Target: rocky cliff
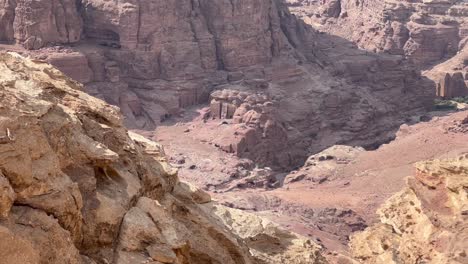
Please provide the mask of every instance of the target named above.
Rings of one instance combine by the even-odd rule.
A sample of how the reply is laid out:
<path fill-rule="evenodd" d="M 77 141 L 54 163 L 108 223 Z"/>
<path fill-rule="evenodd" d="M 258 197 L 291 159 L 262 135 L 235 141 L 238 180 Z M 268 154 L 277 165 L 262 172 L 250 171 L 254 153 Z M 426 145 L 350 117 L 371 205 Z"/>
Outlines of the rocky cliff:
<path fill-rule="evenodd" d="M 457 55 L 448 60 L 433 67 L 424 72 L 425 75 L 436 82 L 436 92 L 437 96 L 448 98 L 468 96 L 468 44 L 463 49 L 459 51 Z"/>
<path fill-rule="evenodd" d="M 0 3 L 1 8 L 0 13 L 0 27 L 2 30 L 0 33 L 0 41 L 12 43 L 17 42 L 22 44 L 26 49 L 38 49 L 47 45 L 57 43 L 61 44 L 70 43 L 75 43 L 80 40 L 82 31 L 82 19 L 76 7 L 76 1 L 72 0 L 52 0 L 26 1 L 2 0 Z"/>
<path fill-rule="evenodd" d="M 271 238 L 258 245 L 248 245 L 249 236 L 227 227 L 211 210 L 217 205 L 208 204 L 211 198 L 206 193 L 178 180 L 177 171 L 167 164 L 161 145 L 129 132 L 124 127 L 118 109 L 81 91 L 83 87 L 44 62 L 26 59 L 14 53 L 0 53 L 0 242 L 2 263 L 153 263 L 282 263 L 292 258 L 295 263 L 325 263 L 320 254 L 320 248 L 306 239 L 290 249 L 287 243 L 273 254 L 268 253 L 271 247 L 278 247 L 274 242 L 275 233 L 264 234 Z M 251 226 L 255 236 L 262 236 L 264 229 L 245 224 L 247 231 Z M 275 226 L 275 232 L 283 233 Z M 231 218 L 231 224 L 237 220 Z"/>
<path fill-rule="evenodd" d="M 427 76 L 435 82 L 434 92 L 439 96 L 448 98 L 468 95 L 467 61 L 468 57 L 465 46 L 468 40 L 468 3 L 463 0 L 416 0 L 412 1 L 390 0 L 381 1 L 377 0 L 360 0 L 356 1 L 344 0 L 287 0 L 292 12 L 305 21 L 321 31 L 330 33 L 352 41 L 362 48 L 374 52 L 402 55 L 420 67 L 431 71 Z M 456 63 L 460 58 L 466 62 Z M 443 65 L 435 66 L 443 61 Z M 455 55 L 459 59 L 452 59 Z"/>
<path fill-rule="evenodd" d="M 379 1 L 375 0 L 360 0 L 356 1 L 344 0 L 287 0 L 294 13 L 323 30 L 346 38 L 356 43 L 363 48 L 376 52 L 387 52 L 393 54 L 403 54 L 419 65 L 426 65 L 450 58 L 462 49 L 468 35 L 468 4 L 462 0 L 416 0 L 412 1 L 396 0 Z"/>
<path fill-rule="evenodd" d="M 381 223 L 372 226 L 365 231 L 354 236 L 351 241 L 351 248 L 355 257 L 363 263 L 466 263 L 468 259 L 466 249 L 468 241 L 467 211 L 468 207 L 467 195 L 468 177 L 468 154 L 455 159 L 447 160 L 437 160 L 420 163 L 416 165 L 416 174 L 408 179 L 406 188 L 389 199 L 378 211 Z"/>

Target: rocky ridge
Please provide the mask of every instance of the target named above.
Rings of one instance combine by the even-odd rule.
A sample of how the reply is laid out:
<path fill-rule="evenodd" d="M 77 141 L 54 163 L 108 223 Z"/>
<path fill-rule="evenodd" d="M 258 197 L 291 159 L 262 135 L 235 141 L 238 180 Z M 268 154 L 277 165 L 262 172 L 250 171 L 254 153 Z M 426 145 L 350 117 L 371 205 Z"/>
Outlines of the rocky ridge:
<path fill-rule="evenodd" d="M 210 203 L 209 195 L 178 180 L 177 171 L 168 164 L 161 146 L 125 129 L 118 109 L 82 92 L 82 85 L 66 77 L 59 71 L 42 61 L 26 59 L 14 53 L 0 53 L 0 196 L 0 258 L 7 263 L 181 263 L 277 263 L 285 258 L 269 254 L 270 240 L 255 246 L 255 252 L 249 249 L 247 235 L 239 236 L 208 211 L 219 206 Z M 320 248 L 304 238 L 291 249 L 285 244 L 277 254 L 283 254 L 295 259 L 295 263 L 325 263 L 320 254 Z M 258 229 L 255 234 L 261 237 L 264 230 Z M 275 232 L 289 234 L 274 228 Z M 235 223 L 235 218 L 231 218 L 230 223 Z"/>
<path fill-rule="evenodd" d="M 433 93 L 417 70 L 397 55 L 373 54 L 361 50 L 345 39 L 317 31 L 292 15 L 282 1 L 147 1 L 81 1 L 42 2 L 4 1 L 0 14 L 0 24 L 15 31 L 27 28 L 25 37 L 6 39 L 24 46 L 0 45 L 6 49 L 15 49 L 26 55 L 52 63 L 69 76 L 84 83 L 84 87 L 68 80 L 66 85 L 92 93 L 121 108 L 126 118 L 112 114 L 116 109 L 79 92 L 64 88 L 51 80 L 39 81 L 41 89 L 25 74 L 15 78 L 6 77 L 4 86 L 27 92 L 29 97 L 20 97 L 18 105 L 24 104 L 33 110 L 20 108 L 21 116 L 45 105 L 38 115 L 40 129 L 15 127 L 7 106 L 7 127 L 0 127 L 0 147 L 42 134 L 45 140 L 30 152 L 26 147 L 36 146 L 28 141 L 17 150 L 29 154 L 35 169 L 57 156 L 51 170 L 32 172 L 31 181 L 21 185 L 9 179 L 21 174 L 14 170 L 28 168 L 22 160 L 15 160 L 17 166 L 3 171 L 0 180 L 0 211 L 3 236 L 2 248 L 12 248 L 0 257 L 11 262 L 18 260 L 27 263 L 96 263 L 204 263 L 295 263 L 324 262 L 318 246 L 308 238 L 282 231 L 265 219 L 210 203 L 211 197 L 201 189 L 179 181 L 165 159 L 162 147 L 135 134 L 127 134 L 122 124 L 145 130 L 172 124 L 174 117 L 191 119 L 192 123 L 175 125 L 174 137 L 191 139 L 216 155 L 211 145 L 227 153 L 218 154 L 217 160 L 201 159 L 200 154 L 188 155 L 185 144 L 172 159 L 184 174 L 207 183 L 198 186 L 220 193 L 213 195 L 225 205 L 255 211 L 334 250 L 342 249 L 351 233 L 362 229 L 372 222 L 374 207 L 397 189 L 408 164 L 415 161 L 414 153 L 385 146 L 374 154 L 358 147 L 331 146 L 337 144 L 355 145 L 373 149 L 393 138 L 397 127 L 432 103 Z M 402 143 L 427 150 L 416 157 L 429 157 L 459 151 L 466 141 L 466 120 L 446 127 L 438 127 L 418 138 L 409 135 Z M 65 78 L 39 61 L 24 63 L 38 71 L 39 78 Z M 57 22 L 81 29 L 80 41 L 52 25 Z M 13 56 L 8 58 L 3 72 L 22 72 L 22 63 Z M 310 153 L 323 151 L 311 156 L 303 167 L 289 173 L 279 173 L 257 165 L 289 170 L 301 164 Z M 211 105 L 192 120 L 190 106 L 211 101 Z M 60 17 L 65 5 L 76 8 L 78 12 L 67 12 L 65 23 Z M 15 102 L 17 94 L 9 90 L 2 104 Z M 355 254 L 361 261 L 379 259 L 379 251 L 370 257 Z M 456 72 L 465 67 L 463 57 L 457 57 L 458 69 L 448 66 Z M 15 255 L 17 248 L 26 248 L 24 256 Z M 47 18 L 42 19 L 42 13 L 28 11 L 47 10 Z M 104 110 L 88 110 L 95 103 Z M 228 177 L 213 183 L 211 177 Z M 172 146 L 176 138 L 162 142 Z M 406 133 L 408 128 L 403 126 L 399 133 Z M 67 253 L 60 259 L 57 252 Z M 403 158 L 395 163 L 394 156 Z M 43 176 L 50 172 L 54 177 Z"/>
<path fill-rule="evenodd" d="M 361 233 L 354 235 L 351 241 L 351 249 L 355 258 L 364 263 L 464 263 L 468 261 L 466 246 L 468 242 L 467 215 L 468 204 L 467 197 L 468 175 L 468 154 L 454 159 L 422 162 L 416 165 L 416 174 L 408 179 L 406 188 L 389 199 L 378 211 L 380 222 Z"/>

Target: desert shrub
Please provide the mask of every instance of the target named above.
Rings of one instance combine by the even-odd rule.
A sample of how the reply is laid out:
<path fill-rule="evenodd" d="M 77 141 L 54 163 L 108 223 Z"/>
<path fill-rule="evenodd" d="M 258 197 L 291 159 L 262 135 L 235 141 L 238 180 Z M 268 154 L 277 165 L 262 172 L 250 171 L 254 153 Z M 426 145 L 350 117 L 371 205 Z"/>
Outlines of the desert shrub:
<path fill-rule="evenodd" d="M 434 103 L 434 106 L 435 110 L 441 111 L 448 110 L 453 110 L 457 109 L 457 104 L 454 102 L 450 100 L 446 100 L 436 99 Z"/>
<path fill-rule="evenodd" d="M 452 99 L 452 101 L 456 101 L 455 102 L 468 104 L 468 96 L 464 96 L 466 97 L 456 97 Z"/>

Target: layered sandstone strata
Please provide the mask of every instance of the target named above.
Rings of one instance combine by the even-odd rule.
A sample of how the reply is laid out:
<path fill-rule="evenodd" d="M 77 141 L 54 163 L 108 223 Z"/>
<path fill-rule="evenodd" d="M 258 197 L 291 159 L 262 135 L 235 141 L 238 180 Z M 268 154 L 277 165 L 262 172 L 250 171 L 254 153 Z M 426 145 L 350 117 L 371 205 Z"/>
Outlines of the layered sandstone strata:
<path fill-rule="evenodd" d="M 40 0 L 36 1 L 20 0 L 2 0 L 0 3 L 1 8 L 0 13 L 0 41 L 15 42 L 21 43 L 26 49 L 38 49 L 48 45 L 56 43 L 60 44 L 75 43 L 80 40 L 83 27 L 82 19 L 77 8 L 77 2 L 73 0 Z"/>
<path fill-rule="evenodd" d="M 468 173 L 468 157 L 466 154 L 455 159 L 447 160 L 437 160 L 419 163 L 416 167 L 416 174 L 408 179 L 406 188 L 389 199 L 378 211 L 381 223 L 372 226 L 365 231 L 354 236 L 351 242 L 351 248 L 354 255 L 357 259 L 364 263 L 466 263 L 468 259 L 466 249 L 468 241 L 467 217 L 468 203 L 467 199 Z"/>
<path fill-rule="evenodd" d="M 450 59 L 427 70 L 424 74 L 436 82 L 436 94 L 441 97 L 448 98 L 468 96 L 468 45 L 465 44 L 465 46 L 457 55 Z"/>
<path fill-rule="evenodd" d="M 92 59 L 91 66 L 94 72 L 107 72 L 106 65 L 113 62 L 116 66 L 117 78 L 111 78 L 105 74 L 94 79 L 90 87 L 103 96 L 106 100 L 120 105 L 124 109 L 128 125 L 139 128 L 152 129 L 171 115 L 179 115 L 182 109 L 208 100 L 210 92 L 219 84 L 227 83 L 229 72 L 241 68 L 269 64 L 278 52 L 289 45 L 279 31 L 279 21 L 276 4 L 272 1 L 259 0 L 249 1 L 213 1 L 207 0 L 193 1 L 123 1 L 111 3 L 97 0 L 87 0 L 82 2 L 82 12 L 84 20 L 84 32 L 86 39 L 98 45 L 83 51 Z M 135 111 L 133 105 L 140 105 L 143 111 Z"/>
<path fill-rule="evenodd" d="M 270 246 L 260 245 L 255 247 L 258 256 L 251 254 L 247 244 L 214 216 L 201 209 L 199 204 L 210 202 L 209 195 L 194 187 L 179 182 L 176 170 L 168 165 L 161 145 L 129 132 L 124 127 L 118 109 L 80 91 L 83 87 L 46 63 L 27 59 L 12 53 L 2 53 L 0 57 L 0 241 L 1 248 L 0 257 L 5 263 L 241 263 L 279 263 L 280 259 L 269 258 Z M 297 255 L 298 263 L 324 263 L 316 246 L 308 242 L 306 249 L 314 249 L 313 254 L 306 256 Z"/>
<path fill-rule="evenodd" d="M 287 0 L 294 13 L 320 29 L 350 40 L 362 47 L 375 52 L 386 52 L 394 54 L 401 54 L 406 56 L 416 63 L 423 66 L 454 56 L 462 47 L 458 46 L 468 37 L 468 4 L 462 0 L 452 0 L 432 1 L 420 0 L 412 1 L 390 0 L 381 1 L 373 0 L 360 0 L 356 1 L 344 0 L 333 0 L 329 1 L 315 0 Z"/>
<path fill-rule="evenodd" d="M 425 75 L 435 82 L 433 90 L 437 96 L 448 98 L 466 96 L 467 92 L 466 80 L 467 70 L 466 65 L 459 66 L 459 60 L 467 57 L 466 43 L 468 39 L 468 2 L 461 0 L 426 1 L 422 0 L 410 1 L 388 0 L 383 1 L 371 0 L 333 0 L 329 1 L 317 0 L 287 0 L 292 12 L 321 31 L 327 32 L 356 43 L 360 47 L 373 52 L 395 54 L 403 56 L 420 67 L 428 70 Z M 460 75 L 466 76 L 460 79 Z"/>

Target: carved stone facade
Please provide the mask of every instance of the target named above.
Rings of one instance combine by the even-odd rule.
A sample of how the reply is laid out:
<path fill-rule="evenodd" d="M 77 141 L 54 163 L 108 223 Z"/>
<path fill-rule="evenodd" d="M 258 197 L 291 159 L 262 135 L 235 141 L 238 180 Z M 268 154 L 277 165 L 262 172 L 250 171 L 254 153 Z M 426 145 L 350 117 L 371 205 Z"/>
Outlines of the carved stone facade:
<path fill-rule="evenodd" d="M 468 88 L 465 81 L 462 72 L 457 72 L 453 74 L 448 73 L 442 78 L 437 85 L 437 90 L 436 92 L 437 96 L 448 99 L 456 97 L 461 97 L 468 96 Z"/>

